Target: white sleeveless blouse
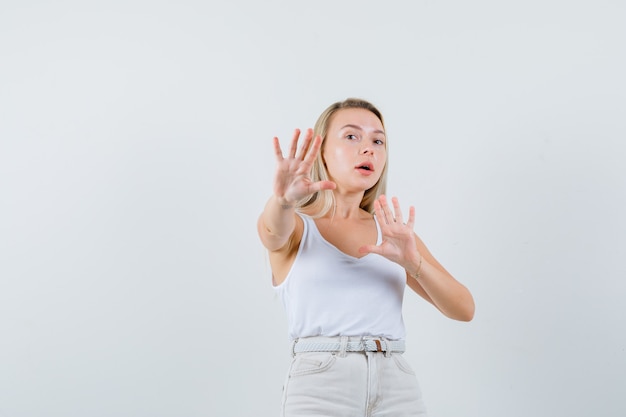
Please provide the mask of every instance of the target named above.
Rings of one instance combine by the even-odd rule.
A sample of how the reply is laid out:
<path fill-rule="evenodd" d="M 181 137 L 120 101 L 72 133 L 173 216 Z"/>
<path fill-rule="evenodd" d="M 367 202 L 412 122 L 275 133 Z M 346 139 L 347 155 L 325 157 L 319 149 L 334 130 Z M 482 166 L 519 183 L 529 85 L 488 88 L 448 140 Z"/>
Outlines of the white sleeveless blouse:
<path fill-rule="evenodd" d="M 320 233 L 313 219 L 308 216 L 299 214 L 305 223 L 301 242 L 294 262 L 285 280 L 275 288 L 281 298 L 287 314 L 289 339 L 312 336 L 378 336 L 393 340 L 402 340 L 406 337 L 402 313 L 402 304 L 406 280 L 405 270 L 400 266 L 377 254 L 368 254 L 358 259 L 346 254 L 324 239 Z M 378 232 L 377 244 L 381 244 L 382 236 L 377 219 L 376 224 Z"/>

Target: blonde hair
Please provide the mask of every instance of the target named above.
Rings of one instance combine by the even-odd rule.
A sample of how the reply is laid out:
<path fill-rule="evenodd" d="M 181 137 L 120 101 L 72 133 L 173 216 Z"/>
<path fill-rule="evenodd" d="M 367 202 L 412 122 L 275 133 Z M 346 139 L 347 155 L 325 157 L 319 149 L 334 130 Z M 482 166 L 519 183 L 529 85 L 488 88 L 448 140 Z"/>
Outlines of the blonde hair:
<path fill-rule="evenodd" d="M 380 121 L 385 131 L 383 116 L 380 111 L 372 104 L 366 100 L 355 98 L 349 98 L 345 100 L 331 104 L 318 118 L 314 128 L 314 137 L 320 135 L 323 141 L 322 147 L 313 164 L 311 171 L 311 179 L 313 182 L 329 180 L 329 175 L 322 155 L 326 137 L 332 117 L 337 111 L 343 109 L 358 108 L 367 110 L 373 113 Z M 335 207 L 335 198 L 332 190 L 323 190 L 315 193 L 298 202 L 297 209 L 303 209 L 307 208 L 310 215 L 315 218 L 322 217 Z M 360 208 L 370 213 L 374 213 L 374 202 L 380 195 L 385 193 L 387 176 L 388 155 L 382 173 L 376 184 L 365 192 L 360 204 Z M 387 142 L 385 139 L 385 148 L 387 148 Z"/>

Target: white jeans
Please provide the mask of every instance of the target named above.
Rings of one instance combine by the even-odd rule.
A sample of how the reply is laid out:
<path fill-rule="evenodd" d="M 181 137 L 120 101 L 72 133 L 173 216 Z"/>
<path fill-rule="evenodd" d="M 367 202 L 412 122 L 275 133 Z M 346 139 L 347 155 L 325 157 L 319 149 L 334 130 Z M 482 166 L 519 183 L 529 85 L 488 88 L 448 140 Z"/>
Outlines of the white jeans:
<path fill-rule="evenodd" d="M 282 408 L 282 417 L 388 417 L 426 417 L 427 414 L 415 373 L 400 353 L 370 352 L 340 352 L 305 352 L 295 354 L 283 389 Z M 318 340 L 327 341 L 332 339 L 326 338 L 306 338 L 312 341 Z"/>

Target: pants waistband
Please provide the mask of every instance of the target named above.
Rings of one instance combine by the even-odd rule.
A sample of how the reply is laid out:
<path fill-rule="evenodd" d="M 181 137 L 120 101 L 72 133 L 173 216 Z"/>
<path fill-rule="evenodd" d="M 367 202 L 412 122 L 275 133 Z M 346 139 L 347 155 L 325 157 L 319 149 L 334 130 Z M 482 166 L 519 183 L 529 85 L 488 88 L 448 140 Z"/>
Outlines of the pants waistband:
<path fill-rule="evenodd" d="M 340 336 L 338 337 L 312 337 L 302 338 L 294 340 L 292 350 L 293 354 L 308 352 L 381 352 L 387 353 L 392 352 L 403 353 L 405 350 L 405 340 L 400 340 L 394 341 L 379 337 L 354 337 Z"/>

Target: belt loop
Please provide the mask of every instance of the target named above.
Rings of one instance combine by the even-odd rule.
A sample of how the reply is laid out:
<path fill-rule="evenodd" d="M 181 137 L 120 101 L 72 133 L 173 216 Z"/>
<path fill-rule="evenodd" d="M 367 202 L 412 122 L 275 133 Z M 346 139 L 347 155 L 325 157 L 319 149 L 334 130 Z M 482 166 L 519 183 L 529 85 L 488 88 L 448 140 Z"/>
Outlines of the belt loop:
<path fill-rule="evenodd" d="M 391 345 L 390 341 L 388 339 L 384 338 L 382 338 L 382 339 L 384 346 L 384 356 L 386 357 L 390 357 L 392 352 Z"/>
<path fill-rule="evenodd" d="M 299 339 L 297 338 L 293 340 L 291 351 L 292 357 L 295 357 L 296 353 L 295 355 L 295 347 L 298 342 Z"/>
<path fill-rule="evenodd" d="M 341 336 L 340 340 L 340 344 L 339 357 L 346 357 L 347 353 L 348 337 L 346 336 Z"/>

